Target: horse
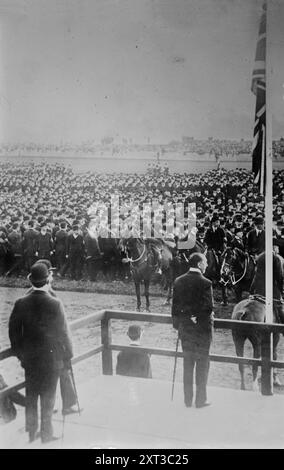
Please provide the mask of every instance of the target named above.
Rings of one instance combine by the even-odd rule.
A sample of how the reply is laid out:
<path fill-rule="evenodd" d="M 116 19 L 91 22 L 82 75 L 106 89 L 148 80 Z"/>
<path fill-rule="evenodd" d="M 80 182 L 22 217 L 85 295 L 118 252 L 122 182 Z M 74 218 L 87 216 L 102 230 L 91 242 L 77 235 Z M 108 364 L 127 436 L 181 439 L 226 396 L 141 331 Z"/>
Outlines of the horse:
<path fill-rule="evenodd" d="M 144 282 L 146 305 L 146 311 L 150 312 L 149 290 L 150 282 L 153 275 L 155 273 L 156 267 L 154 260 L 154 255 L 151 249 L 148 247 L 146 241 L 140 238 L 131 237 L 121 240 L 120 247 L 126 252 L 127 258 L 125 258 L 124 263 L 129 262 L 130 264 L 130 269 L 135 285 L 137 304 L 137 311 L 140 311 L 141 307 L 140 285 L 142 281 Z M 172 294 L 173 275 L 172 266 L 173 255 L 171 249 L 160 239 L 156 239 L 156 243 L 160 250 L 161 254 L 161 265 L 162 273 L 166 276 L 168 285 L 167 304 L 169 304 Z"/>
<path fill-rule="evenodd" d="M 227 299 L 227 288 L 233 288 L 236 296 L 236 301 L 239 302 L 242 300 L 242 295 L 243 291 L 249 291 L 254 277 L 256 266 L 255 262 L 250 255 L 239 248 L 234 248 L 228 247 L 221 256 L 220 282 L 224 293 L 224 298 Z"/>
<path fill-rule="evenodd" d="M 204 253 L 206 256 L 207 262 L 207 266 L 206 270 L 204 274 L 205 277 L 212 281 L 213 287 L 216 287 L 220 279 L 220 273 L 219 260 L 217 255 L 214 249 L 209 248 L 204 251 Z"/>
<path fill-rule="evenodd" d="M 234 308 L 232 314 L 232 319 L 240 321 L 265 322 L 266 310 L 265 298 L 256 294 L 239 302 Z M 237 356 L 242 358 L 244 354 L 244 344 L 247 339 L 250 341 L 253 347 L 253 358 L 261 358 L 261 346 L 262 336 L 260 331 L 249 325 L 243 325 L 243 327 L 232 327 L 232 334 Z M 284 323 L 284 315 L 281 300 L 279 300 L 280 309 L 277 309 L 278 313 L 276 314 L 275 302 L 274 305 L 274 317 L 273 321 L 279 323 Z M 280 335 L 279 333 L 273 333 L 273 359 L 277 360 L 277 346 L 279 341 Z M 253 376 L 253 390 L 258 391 L 257 374 L 258 368 L 257 364 L 252 366 Z M 239 368 L 241 379 L 241 390 L 245 390 L 244 371 L 244 364 L 239 364 Z M 281 384 L 277 375 L 274 371 L 274 385 L 281 385 Z"/>
<path fill-rule="evenodd" d="M 98 242 L 99 246 L 102 253 L 102 269 L 104 277 L 109 279 L 120 278 L 123 274 L 126 275 L 125 268 L 122 263 L 122 259 L 121 252 L 119 246 L 119 238 L 108 237 L 104 237 L 98 236 Z"/>

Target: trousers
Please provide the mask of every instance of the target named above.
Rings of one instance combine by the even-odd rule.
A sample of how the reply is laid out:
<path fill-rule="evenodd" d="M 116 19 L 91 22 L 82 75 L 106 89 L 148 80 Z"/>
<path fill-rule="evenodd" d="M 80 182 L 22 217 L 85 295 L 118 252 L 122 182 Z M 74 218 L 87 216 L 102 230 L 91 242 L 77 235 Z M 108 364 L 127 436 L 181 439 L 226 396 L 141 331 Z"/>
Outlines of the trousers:
<path fill-rule="evenodd" d="M 52 420 L 53 411 L 55 402 L 56 390 L 60 371 L 47 368 L 29 367 L 25 369 L 26 391 L 26 429 L 31 435 L 35 434 L 38 428 L 38 400 L 40 397 L 40 408 L 41 412 L 40 429 L 41 437 L 42 441 L 48 440 L 53 435 Z"/>
<path fill-rule="evenodd" d="M 211 342 L 211 333 L 207 333 L 203 334 L 197 334 L 185 340 L 181 338 L 182 347 L 184 355 L 183 366 L 184 401 L 186 405 L 191 405 L 193 400 L 194 391 L 193 387 L 194 383 L 194 374 L 195 376 L 196 393 L 195 400 L 195 404 L 198 406 L 203 405 L 207 400 L 207 385 L 210 362 L 209 359 L 209 353 Z"/>

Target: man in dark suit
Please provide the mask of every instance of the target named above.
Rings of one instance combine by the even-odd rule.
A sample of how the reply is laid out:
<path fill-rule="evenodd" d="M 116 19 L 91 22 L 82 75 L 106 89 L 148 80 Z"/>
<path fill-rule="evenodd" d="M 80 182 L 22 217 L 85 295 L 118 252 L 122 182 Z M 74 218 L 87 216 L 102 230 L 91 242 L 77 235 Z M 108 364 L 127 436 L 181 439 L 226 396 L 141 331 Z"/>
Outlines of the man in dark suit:
<path fill-rule="evenodd" d="M 119 375 L 147 378 L 152 378 L 151 366 L 150 361 L 150 356 L 144 352 L 139 349 L 141 336 L 142 331 L 140 325 L 130 325 L 128 331 L 128 335 L 130 339 L 130 346 L 134 346 L 132 350 L 122 351 L 118 354 L 117 359 L 116 373 Z"/>
<path fill-rule="evenodd" d="M 68 240 L 67 225 L 65 222 L 61 222 L 60 225 L 60 229 L 56 232 L 55 237 L 54 247 L 55 249 L 55 257 L 56 265 L 57 269 L 60 274 L 60 276 L 64 276 L 66 269 L 67 264 L 66 262 L 66 258 L 68 246 Z"/>
<path fill-rule="evenodd" d="M 40 259 L 46 259 L 50 260 L 53 252 L 53 243 L 50 232 L 47 231 L 47 227 L 46 223 L 42 223 L 40 231 L 35 241 L 35 256 Z"/>
<path fill-rule="evenodd" d="M 265 251 L 265 237 L 264 224 L 264 220 L 262 216 L 257 216 L 254 221 L 255 227 L 255 228 L 249 231 L 247 237 L 247 250 L 249 254 L 255 257 L 259 255 L 263 252 Z"/>
<path fill-rule="evenodd" d="M 173 326 L 178 332 L 181 342 L 184 355 L 184 400 L 187 407 L 192 406 L 193 394 L 193 377 L 195 368 L 196 384 L 196 392 L 195 403 L 197 408 L 201 408 L 208 405 L 206 391 L 209 367 L 209 351 L 212 339 L 213 310 L 213 301 L 212 282 L 203 276 L 207 266 L 207 261 L 205 256 L 200 253 L 193 253 L 190 257 L 189 262 L 190 268 L 188 272 L 175 280 L 173 292 L 173 301 L 172 308 Z"/>
<path fill-rule="evenodd" d="M 212 218 L 211 223 L 211 227 L 207 230 L 205 235 L 204 242 L 208 249 L 212 249 L 218 254 L 223 252 L 226 246 L 227 242 L 226 234 L 223 228 L 220 227 L 220 220 L 218 216 L 214 215 Z"/>
<path fill-rule="evenodd" d="M 19 274 L 21 270 L 23 262 L 22 243 L 22 236 L 18 222 L 14 222 L 11 231 L 9 231 L 8 238 L 11 248 L 12 260 L 12 264 L 9 270 L 10 275 L 12 271 L 15 274 Z"/>
<path fill-rule="evenodd" d="M 61 370 L 59 379 L 60 383 L 60 388 L 62 400 L 62 415 L 72 414 L 79 411 L 72 407 L 77 404 L 77 398 L 76 393 L 73 382 L 71 376 L 71 362 L 68 361 Z M 52 287 L 53 273 L 56 268 L 53 268 L 51 262 L 46 259 L 39 259 L 35 264 L 41 263 L 46 265 L 49 272 L 48 285 L 48 293 L 52 296 L 56 298 L 56 294 Z M 33 290 L 32 286 L 26 293 L 26 295 L 30 294 Z M 56 412 L 56 410 L 53 411 Z"/>
<path fill-rule="evenodd" d="M 70 362 L 73 352 L 63 305 L 60 300 L 51 296 L 48 292 L 49 286 L 48 279 L 50 274 L 45 264 L 39 263 L 33 265 L 29 278 L 33 286 L 33 292 L 17 300 L 9 320 L 9 335 L 13 353 L 17 356 L 25 370 L 26 390 L 26 428 L 29 433 L 30 443 L 37 438 L 38 416 L 37 402 L 39 396 L 41 403 L 41 422 L 40 435 L 43 443 L 49 442 L 57 438 L 53 437 L 52 418 L 57 384 L 60 372 L 66 363 Z"/>
<path fill-rule="evenodd" d="M 79 231 L 79 226 L 74 224 L 72 232 L 68 237 L 68 261 L 70 269 L 71 278 L 77 280 L 81 279 L 82 273 L 85 254 L 85 245 L 84 240 L 82 235 Z"/>
<path fill-rule="evenodd" d="M 28 222 L 28 229 L 24 231 L 23 236 L 23 251 L 25 266 L 28 271 L 30 271 L 31 267 L 33 264 L 35 260 L 35 246 L 36 240 L 38 236 L 38 232 L 34 229 L 34 221 L 32 220 Z"/>
<path fill-rule="evenodd" d="M 88 229 L 87 233 L 84 238 L 86 251 L 86 258 L 88 273 L 89 277 L 91 281 L 96 281 L 97 275 L 99 270 L 102 269 L 103 262 L 102 258 L 103 254 L 100 249 L 98 239 L 98 235 L 96 229 Z"/>

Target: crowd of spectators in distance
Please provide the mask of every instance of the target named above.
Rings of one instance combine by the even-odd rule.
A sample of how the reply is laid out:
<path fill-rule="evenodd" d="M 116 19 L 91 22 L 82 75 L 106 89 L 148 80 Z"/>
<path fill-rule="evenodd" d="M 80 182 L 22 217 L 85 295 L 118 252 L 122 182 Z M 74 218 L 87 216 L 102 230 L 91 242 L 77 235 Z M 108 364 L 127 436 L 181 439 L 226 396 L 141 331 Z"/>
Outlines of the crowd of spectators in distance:
<path fill-rule="evenodd" d="M 74 156 L 78 155 L 95 156 L 121 156 L 144 155 L 155 157 L 158 155 L 166 157 L 174 153 L 181 157 L 193 155 L 197 156 L 212 157 L 220 156 L 224 159 L 250 155 L 252 148 L 252 141 L 243 139 L 239 140 L 216 139 L 210 138 L 202 140 L 188 137 L 184 137 L 180 140 L 174 140 L 166 144 L 154 144 L 150 143 L 140 144 L 133 143 L 132 139 L 123 139 L 119 142 L 111 138 L 104 138 L 99 145 L 91 140 L 77 144 L 69 142 L 64 142 L 59 144 L 23 143 L 3 143 L 0 147 L 0 155 L 7 156 L 11 155 L 20 156 L 39 156 L 43 155 L 54 156 Z M 280 141 L 274 142 L 275 156 L 283 156 L 283 143 L 281 139 Z"/>

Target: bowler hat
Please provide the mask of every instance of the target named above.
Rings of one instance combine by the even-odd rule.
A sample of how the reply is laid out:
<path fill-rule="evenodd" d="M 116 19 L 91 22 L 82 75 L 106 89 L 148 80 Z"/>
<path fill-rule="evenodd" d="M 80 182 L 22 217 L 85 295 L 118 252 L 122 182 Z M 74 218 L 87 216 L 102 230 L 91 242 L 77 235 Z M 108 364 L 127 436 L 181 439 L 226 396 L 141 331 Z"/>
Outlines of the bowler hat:
<path fill-rule="evenodd" d="M 47 267 L 46 264 L 41 263 L 37 262 L 31 268 L 31 272 L 28 277 L 32 284 L 44 284 L 47 279 L 49 276 L 49 272 Z"/>
<path fill-rule="evenodd" d="M 255 224 L 263 224 L 264 222 L 264 221 L 263 217 L 259 215 L 260 216 L 255 217 L 255 218 L 254 220 Z"/>

